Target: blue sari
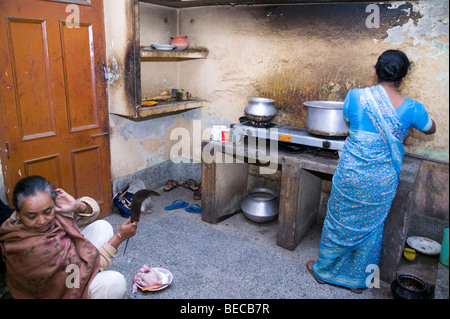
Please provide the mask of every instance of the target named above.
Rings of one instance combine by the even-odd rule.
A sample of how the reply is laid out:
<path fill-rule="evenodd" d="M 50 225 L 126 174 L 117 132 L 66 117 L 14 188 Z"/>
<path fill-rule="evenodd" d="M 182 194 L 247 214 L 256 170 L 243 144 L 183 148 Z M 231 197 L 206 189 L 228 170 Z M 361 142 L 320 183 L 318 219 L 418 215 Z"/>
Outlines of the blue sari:
<path fill-rule="evenodd" d="M 326 282 L 354 289 L 367 288 L 366 280 L 372 272 L 368 265 L 378 265 L 380 257 L 384 224 L 395 196 L 404 154 L 404 150 L 402 142 L 406 135 L 408 129 L 403 126 L 385 91 L 381 85 L 359 90 L 360 103 L 366 114 L 370 119 L 376 131 L 356 130 L 350 129 L 350 133 L 347 139 L 336 171 L 333 177 L 332 187 L 319 248 L 319 257 L 312 267 L 315 276 Z"/>

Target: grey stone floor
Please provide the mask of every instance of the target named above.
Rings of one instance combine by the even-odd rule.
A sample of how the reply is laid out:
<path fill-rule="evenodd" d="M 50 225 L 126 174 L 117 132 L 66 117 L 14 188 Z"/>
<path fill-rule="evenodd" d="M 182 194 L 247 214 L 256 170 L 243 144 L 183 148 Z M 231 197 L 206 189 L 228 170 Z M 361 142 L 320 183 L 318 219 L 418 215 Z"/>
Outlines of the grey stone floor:
<path fill-rule="evenodd" d="M 163 208 L 179 198 L 193 204 L 202 202 L 192 199 L 192 191 L 180 187 L 168 192 L 156 189 L 161 193 L 161 197 L 154 197 L 154 213 L 142 215 L 136 236 L 130 239 L 126 253 L 123 255 L 124 243 L 119 248 L 119 254 L 113 261 L 110 269 L 123 273 L 128 283 L 128 299 L 258 299 L 262 298 L 273 299 L 392 299 L 389 283 L 380 282 L 380 288 L 367 289 L 361 294 L 355 294 L 346 289 L 326 284 L 318 284 L 307 271 L 305 265 L 308 260 L 317 258 L 321 229 L 317 227 L 311 230 L 293 252 L 276 245 L 277 220 L 264 224 L 257 224 L 248 220 L 241 212 L 217 224 L 210 224 L 201 220 L 200 214 L 189 213 L 182 209 L 168 211 Z M 173 274 L 173 284 L 166 289 L 156 292 L 142 292 L 132 293 L 132 278 L 143 264 L 153 267 L 163 267 Z M 125 219 L 118 214 L 113 214 L 106 218 L 116 230 Z"/>

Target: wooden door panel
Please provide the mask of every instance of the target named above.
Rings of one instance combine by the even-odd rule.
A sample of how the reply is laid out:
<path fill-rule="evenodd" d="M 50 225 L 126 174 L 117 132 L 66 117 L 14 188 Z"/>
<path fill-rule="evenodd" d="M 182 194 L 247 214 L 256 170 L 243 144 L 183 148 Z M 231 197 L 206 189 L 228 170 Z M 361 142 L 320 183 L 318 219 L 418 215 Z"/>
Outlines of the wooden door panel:
<path fill-rule="evenodd" d="M 50 73 L 45 20 L 39 19 L 31 19 L 9 18 L 7 20 L 9 44 L 11 58 L 13 83 L 15 87 L 15 95 L 20 136 L 22 141 L 55 135 L 55 125 L 50 81 Z"/>
<path fill-rule="evenodd" d="M 24 162 L 24 168 L 25 176 L 36 175 L 40 175 L 44 176 L 51 182 L 54 187 L 62 187 L 61 164 L 61 157 L 59 153 L 54 155 L 48 156 L 41 158 L 37 158 L 30 160 Z"/>
<path fill-rule="evenodd" d="M 92 25 L 87 23 L 80 23 L 79 28 L 68 28 L 64 20 L 61 23 L 61 40 L 65 78 L 65 86 L 69 119 L 69 128 L 70 132 L 74 132 L 87 129 L 98 128 L 97 98 L 94 53 L 92 29 Z"/>
<path fill-rule="evenodd" d="M 95 198 L 103 204 L 105 199 L 101 187 L 102 184 L 98 174 L 92 174 L 93 169 L 101 167 L 101 155 L 99 146 L 95 146 L 73 151 L 72 150 L 71 157 L 75 181 L 84 181 L 89 180 L 89 183 L 79 183 L 75 182 L 75 193 L 77 197 L 83 196 L 87 194 L 91 197 Z"/>
<path fill-rule="evenodd" d="M 111 213 L 111 185 L 108 112 L 106 97 L 106 86 L 100 66 L 105 60 L 105 50 L 102 0 L 90 1 L 75 0 L 71 1 L 15 0 L 0 0 L 0 154 L 8 197 L 11 198 L 13 186 L 20 178 L 31 175 L 41 175 L 49 179 L 55 187 L 60 187 L 76 197 L 89 196 L 97 200 L 101 208 L 99 219 Z M 70 3 L 76 4 L 81 14 L 79 28 L 65 23 L 69 13 L 66 9 Z"/>

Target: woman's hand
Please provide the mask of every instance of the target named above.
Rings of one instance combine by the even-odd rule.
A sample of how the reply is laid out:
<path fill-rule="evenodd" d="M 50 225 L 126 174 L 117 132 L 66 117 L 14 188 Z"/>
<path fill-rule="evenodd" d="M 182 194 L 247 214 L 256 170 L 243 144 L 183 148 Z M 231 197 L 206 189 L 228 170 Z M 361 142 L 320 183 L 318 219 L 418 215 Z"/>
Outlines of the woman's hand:
<path fill-rule="evenodd" d="M 72 213 L 70 212 L 78 213 L 82 213 L 86 211 L 89 207 L 83 202 L 79 199 L 76 199 L 61 188 L 58 188 L 54 190 L 56 194 L 55 203 L 55 208 L 57 213 Z"/>
<path fill-rule="evenodd" d="M 58 189 L 55 189 L 56 194 L 55 203 L 55 208 L 57 213 L 66 213 L 83 211 L 80 206 L 83 204 L 85 205 L 85 204 L 78 201 L 72 196 L 64 191 L 64 190 L 60 188 L 56 188 Z"/>
<path fill-rule="evenodd" d="M 117 231 L 120 234 L 122 241 L 132 237 L 136 234 L 137 226 L 138 223 L 136 222 L 131 223 L 131 218 L 128 218 L 125 222 L 120 225 Z"/>
<path fill-rule="evenodd" d="M 120 225 L 116 233 L 115 234 L 108 242 L 110 245 L 117 249 L 118 246 L 124 241 L 134 236 L 136 233 L 138 222 L 135 222 L 131 223 L 131 218 L 128 218 L 125 222 Z"/>

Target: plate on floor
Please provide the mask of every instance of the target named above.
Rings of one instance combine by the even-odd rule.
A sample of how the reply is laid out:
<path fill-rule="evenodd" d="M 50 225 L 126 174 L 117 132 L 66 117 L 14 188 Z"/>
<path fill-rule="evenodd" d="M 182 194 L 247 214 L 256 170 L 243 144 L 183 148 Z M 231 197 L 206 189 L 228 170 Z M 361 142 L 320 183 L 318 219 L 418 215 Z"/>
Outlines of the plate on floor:
<path fill-rule="evenodd" d="M 162 281 L 162 285 L 167 285 L 165 286 L 159 287 L 154 289 L 146 290 L 147 291 L 158 291 L 167 288 L 170 283 L 171 285 L 173 278 L 173 276 L 171 272 L 163 268 L 153 267 L 151 268 L 155 270 L 160 274 Z M 144 288 L 145 288 L 136 283 L 137 287 L 142 290 Z"/>
<path fill-rule="evenodd" d="M 421 253 L 428 255 L 436 255 L 440 254 L 441 249 L 441 245 L 435 241 L 425 237 L 415 236 L 407 238 L 407 244 L 412 248 Z"/>

